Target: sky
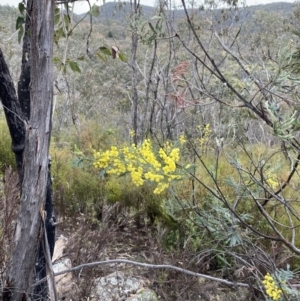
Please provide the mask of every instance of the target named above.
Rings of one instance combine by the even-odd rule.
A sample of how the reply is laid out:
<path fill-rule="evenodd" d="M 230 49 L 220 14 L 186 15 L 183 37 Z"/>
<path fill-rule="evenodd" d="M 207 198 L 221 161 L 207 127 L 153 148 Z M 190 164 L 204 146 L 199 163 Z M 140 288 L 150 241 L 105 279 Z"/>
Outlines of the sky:
<path fill-rule="evenodd" d="M 246 5 L 264 4 L 276 2 L 293 2 L 295 1 L 287 0 L 246 0 Z M 83 13 L 87 11 L 88 11 L 88 5 L 85 0 L 80 2 L 75 3 L 75 10 L 73 10 L 77 13 Z M 17 6 L 20 1 L 21 3 L 21 0 L 0 0 L 0 5 L 5 5 L 7 4 L 11 6 Z M 140 0 L 141 3 L 145 5 L 154 6 L 155 0 Z M 103 0 L 90 0 L 90 4 L 96 3 L 97 5 L 101 5 L 103 4 Z M 105 2 L 109 2 L 111 1 L 107 1 Z"/>

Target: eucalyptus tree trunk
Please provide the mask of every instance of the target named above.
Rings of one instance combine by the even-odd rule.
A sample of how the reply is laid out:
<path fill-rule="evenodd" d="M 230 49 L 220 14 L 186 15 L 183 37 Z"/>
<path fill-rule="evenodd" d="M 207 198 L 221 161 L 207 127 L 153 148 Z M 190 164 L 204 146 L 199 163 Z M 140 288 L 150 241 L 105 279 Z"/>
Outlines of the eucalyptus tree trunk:
<path fill-rule="evenodd" d="M 43 233 L 41 229 L 41 215 L 50 207 L 47 203 L 45 207 L 46 197 L 51 199 L 51 181 L 49 175 L 49 146 L 51 130 L 53 87 L 52 68 L 54 21 L 54 10 L 55 2 L 51 0 L 29 0 L 27 4 L 27 9 L 26 13 L 29 18 L 29 35 L 24 39 L 22 72 L 19 85 L 19 100 L 17 97 L 2 53 L 0 50 L 0 77 L 2 81 L 0 85 L 0 97 L 4 107 L 13 143 L 13 150 L 16 155 L 20 180 L 21 192 L 20 205 L 15 234 L 15 243 L 10 261 L 8 274 L 3 294 L 3 300 L 16 301 L 27 300 L 31 290 L 39 246 Z M 30 41 L 25 39 L 29 37 Z"/>

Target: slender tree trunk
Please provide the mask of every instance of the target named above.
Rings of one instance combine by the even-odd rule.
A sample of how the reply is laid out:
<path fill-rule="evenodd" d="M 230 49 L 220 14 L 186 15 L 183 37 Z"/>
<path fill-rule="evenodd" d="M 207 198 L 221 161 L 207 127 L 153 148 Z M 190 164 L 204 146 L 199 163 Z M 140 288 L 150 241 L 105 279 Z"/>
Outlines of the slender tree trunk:
<path fill-rule="evenodd" d="M 26 91 L 26 82 L 19 82 L 19 94 L 23 84 L 23 95 L 30 94 L 30 109 L 27 102 L 23 102 L 21 107 L 29 109 L 28 114 L 22 114 L 16 97 L 8 100 L 0 90 L 0 96 L 4 105 L 8 101 L 7 112 L 14 103 L 16 107 L 8 118 L 14 119 L 10 128 L 11 134 L 20 133 L 20 138 L 15 140 L 19 143 L 13 143 L 13 149 L 19 148 L 22 152 L 22 126 L 15 132 L 14 124 L 21 123 L 26 132 L 25 136 L 25 146 L 21 162 L 22 170 L 20 180 L 24 179 L 21 184 L 21 202 L 18 217 L 15 236 L 15 244 L 10 263 L 6 287 L 4 294 L 5 300 L 18 301 L 25 301 L 30 293 L 38 249 L 42 235 L 40 232 L 41 214 L 45 209 L 45 205 L 47 192 L 47 185 L 51 184 L 48 175 L 49 171 L 48 167 L 49 147 L 51 130 L 53 87 L 52 70 L 54 15 L 54 8 L 55 2 L 51 0 L 37 0 L 27 3 L 27 13 L 30 17 L 30 49 L 28 54 L 30 58 L 30 79 L 29 90 Z M 0 65 L 2 54 L 0 52 Z M 15 96 L 15 92 L 10 94 Z"/>
<path fill-rule="evenodd" d="M 132 35 L 131 61 L 132 75 L 132 127 L 134 131 L 133 141 L 135 145 L 137 144 L 138 140 L 138 103 L 137 82 L 137 74 L 136 59 L 138 43 L 138 36 L 136 32 L 133 32 Z M 139 0 L 133 0 L 133 2 L 131 1 L 132 18 L 135 20 L 139 17 Z"/>

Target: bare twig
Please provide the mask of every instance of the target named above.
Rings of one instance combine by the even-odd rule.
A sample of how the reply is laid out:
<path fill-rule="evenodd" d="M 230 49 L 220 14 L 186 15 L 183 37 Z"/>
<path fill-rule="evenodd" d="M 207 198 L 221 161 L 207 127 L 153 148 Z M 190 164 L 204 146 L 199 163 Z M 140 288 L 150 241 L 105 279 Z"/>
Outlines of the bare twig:
<path fill-rule="evenodd" d="M 225 279 L 215 277 L 199 273 L 193 272 L 189 270 L 178 267 L 171 265 L 164 265 L 166 264 L 159 265 L 144 263 L 134 261 L 130 260 L 120 259 L 114 259 L 112 260 L 101 261 L 89 263 L 79 265 L 70 269 L 65 270 L 55 273 L 54 276 L 56 276 L 64 274 L 85 268 L 90 268 L 102 265 L 115 264 L 120 264 L 122 263 L 154 269 L 165 269 L 174 270 L 186 274 L 193 276 L 199 277 L 218 282 L 231 286 L 235 287 L 237 286 L 250 288 L 249 284 L 238 282 L 232 282 Z M 47 280 L 44 278 L 37 282 L 32 285 L 33 287 Z"/>

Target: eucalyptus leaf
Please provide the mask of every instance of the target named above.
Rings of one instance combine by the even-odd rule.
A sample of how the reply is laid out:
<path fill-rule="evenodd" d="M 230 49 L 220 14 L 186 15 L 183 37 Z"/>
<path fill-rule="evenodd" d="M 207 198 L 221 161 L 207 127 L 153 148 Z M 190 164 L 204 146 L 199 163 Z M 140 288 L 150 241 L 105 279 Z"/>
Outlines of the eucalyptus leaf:
<path fill-rule="evenodd" d="M 105 54 L 104 56 L 101 52 L 97 52 L 96 54 L 102 61 L 106 62 L 107 60 L 105 56 Z"/>
<path fill-rule="evenodd" d="M 111 56 L 112 55 L 111 50 L 110 48 L 103 46 L 99 48 L 100 51 L 106 55 Z"/>
<path fill-rule="evenodd" d="M 18 37 L 18 43 L 21 43 L 21 41 L 23 37 L 24 33 L 24 29 L 23 25 L 19 28 Z"/>
<path fill-rule="evenodd" d="M 53 57 L 53 60 L 54 64 L 59 65 L 63 64 L 62 63 L 61 59 L 58 57 Z"/>
<path fill-rule="evenodd" d="M 54 41 L 57 45 L 58 43 L 58 42 L 61 37 L 65 38 L 66 36 L 66 35 L 62 27 L 61 27 L 55 31 L 54 36 Z"/>
<path fill-rule="evenodd" d="M 25 10 L 25 6 L 24 6 L 23 2 L 21 2 L 18 4 L 18 8 L 21 14 L 23 14 Z"/>
<path fill-rule="evenodd" d="M 124 53 L 119 53 L 119 59 L 123 62 L 127 62 L 128 60 L 128 56 Z"/>
<path fill-rule="evenodd" d="M 68 63 L 72 71 L 76 72 L 81 73 L 81 70 L 78 65 L 77 62 L 73 61 L 68 61 Z"/>
<path fill-rule="evenodd" d="M 57 7 L 55 9 L 55 15 L 59 14 L 60 13 L 60 9 L 61 8 Z"/>
<path fill-rule="evenodd" d="M 56 14 L 54 17 L 54 25 L 55 25 L 59 24 L 60 20 L 60 14 Z"/>
<path fill-rule="evenodd" d="M 18 30 L 25 22 L 25 21 L 24 17 L 20 16 L 19 15 L 16 21 L 16 30 Z"/>
<path fill-rule="evenodd" d="M 69 28 L 70 20 L 70 19 L 69 15 L 65 14 L 64 15 L 64 23 L 67 29 Z"/>

